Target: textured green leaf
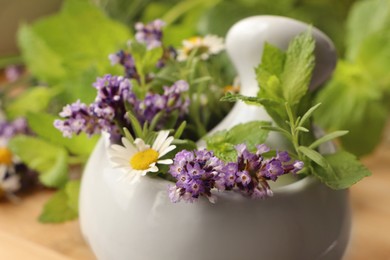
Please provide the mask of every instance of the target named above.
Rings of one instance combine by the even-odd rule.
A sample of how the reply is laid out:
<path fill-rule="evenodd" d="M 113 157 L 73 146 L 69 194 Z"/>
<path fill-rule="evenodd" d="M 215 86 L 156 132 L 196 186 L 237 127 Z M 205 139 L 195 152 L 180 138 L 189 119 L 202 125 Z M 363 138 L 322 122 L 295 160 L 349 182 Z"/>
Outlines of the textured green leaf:
<path fill-rule="evenodd" d="M 286 56 L 284 52 L 277 48 L 269 44 L 265 44 L 263 52 L 262 59 L 261 63 L 256 70 L 257 80 L 259 84 L 260 89 L 258 95 L 259 97 L 278 101 L 282 99 L 283 93 L 282 85 L 280 80 L 283 69 Z"/>
<path fill-rule="evenodd" d="M 44 206 L 43 211 L 39 217 L 39 221 L 43 223 L 58 223 L 71 220 L 76 219 L 78 215 L 78 202 L 79 186 L 79 182 L 69 182 L 66 187 L 56 192 L 49 200 Z"/>
<path fill-rule="evenodd" d="M 57 117 L 51 115 L 46 113 L 28 113 L 27 118 L 29 126 L 33 131 L 35 133 L 39 136 L 55 145 L 63 146 L 73 154 L 76 155 L 82 155 L 89 156 L 91 153 L 99 137 L 98 136 L 90 137 L 90 138 L 83 134 L 69 138 L 65 138 L 59 130 L 54 127 L 53 122 Z"/>
<path fill-rule="evenodd" d="M 371 152 L 380 141 L 382 133 L 388 114 L 386 105 L 383 102 L 383 97 L 379 88 L 375 85 L 375 81 L 365 72 L 364 68 L 358 64 L 353 64 L 340 61 L 332 79 L 324 89 L 322 89 L 315 101 L 324 104 L 315 111 L 316 122 L 322 127 L 331 131 L 337 129 L 344 129 L 349 131 L 349 134 L 341 138 L 344 148 L 357 155 L 363 155 Z"/>
<path fill-rule="evenodd" d="M 6 112 L 9 118 L 13 118 L 21 116 L 26 116 L 30 112 L 37 112 L 44 111 L 47 107 L 52 97 L 57 93 L 52 89 L 45 87 L 35 87 L 27 90 L 21 94 L 18 98 L 11 102 L 7 104 L 6 108 Z"/>
<path fill-rule="evenodd" d="M 376 88 L 384 90 L 390 91 L 390 73 L 388 73 L 390 66 L 390 22 L 389 26 L 385 29 L 372 34 L 368 37 L 362 42 L 358 51 L 355 62 L 364 69 L 366 74 L 368 74 L 372 78 Z"/>
<path fill-rule="evenodd" d="M 345 151 L 340 151 L 334 154 L 326 155 L 325 157 L 327 161 L 332 168 L 332 172 L 331 173 L 326 169 L 320 167 L 316 167 L 314 173 L 322 181 L 331 188 L 336 189 L 344 189 L 348 188 L 359 181 L 363 178 L 371 175 L 370 171 L 361 163 L 358 160 L 354 155 Z"/>
<path fill-rule="evenodd" d="M 26 25 L 22 27 L 18 34 L 18 39 L 21 51 L 28 67 L 37 78 L 46 82 L 52 85 L 60 84 L 66 93 L 65 97 L 75 95 L 74 100 L 81 95 L 80 89 L 89 88 L 92 82 L 85 86 L 85 72 L 89 79 L 94 78 L 105 73 L 115 73 L 119 72 L 118 67 L 112 67 L 107 58 L 109 54 L 114 52 L 121 48 L 130 36 L 127 28 L 123 25 L 109 19 L 95 6 L 88 1 L 74 0 L 66 0 L 61 11 L 57 14 L 45 18 L 38 21 L 31 25 Z M 83 95 L 81 100 L 85 101 L 85 95 Z M 88 100 L 92 98 L 87 96 Z M 90 75 L 92 71 L 94 75 Z"/>
<path fill-rule="evenodd" d="M 62 187 L 68 179 L 68 155 L 65 149 L 54 145 L 38 138 L 20 135 L 11 140 L 9 144 L 10 149 L 30 168 L 39 172 L 39 180 L 45 185 L 49 187 Z"/>
<path fill-rule="evenodd" d="M 73 210 L 74 212 L 78 213 L 79 203 L 79 194 L 80 190 L 81 182 L 80 180 L 72 180 L 68 182 L 65 187 L 65 191 L 68 199 L 68 202 L 67 203 L 69 208 Z"/>
<path fill-rule="evenodd" d="M 18 32 L 18 41 L 21 48 L 22 53 L 24 61 L 28 66 L 32 74 L 38 77 L 45 82 L 56 82 L 60 78 L 65 77 L 67 73 L 62 63 L 62 59 L 59 54 L 58 54 L 48 46 L 44 39 L 43 39 L 33 31 L 31 27 L 27 25 L 22 25 Z"/>
<path fill-rule="evenodd" d="M 233 160 L 236 155 L 236 152 L 234 146 L 238 144 L 245 143 L 249 150 L 255 150 L 255 145 L 264 143 L 267 137 L 269 131 L 262 128 L 264 126 L 270 126 L 270 122 L 258 121 L 253 121 L 251 122 L 245 123 L 235 126 L 229 130 L 220 131 L 212 135 L 205 138 L 207 144 L 207 148 L 214 151 L 215 154 L 222 159 L 227 161 L 229 160 Z"/>
<path fill-rule="evenodd" d="M 372 0 L 368 1 L 361 1 L 355 4 L 351 10 L 347 20 L 347 34 L 346 39 L 347 47 L 347 51 L 346 55 L 348 60 L 354 60 L 358 53 L 362 43 L 368 37 L 372 34 L 380 31 L 385 28 L 389 28 L 390 24 L 390 1 L 386 0 Z"/>
<path fill-rule="evenodd" d="M 297 149 L 301 152 L 307 157 L 318 165 L 324 168 L 329 168 L 329 165 L 323 155 L 314 150 L 304 146 L 301 146 Z"/>
<path fill-rule="evenodd" d="M 286 58 L 283 71 L 281 78 L 283 89 L 283 94 L 285 99 L 290 105 L 294 105 L 298 103 L 308 90 L 309 85 L 314 67 L 314 53 L 315 43 L 314 39 L 311 35 L 311 29 L 295 38 L 290 43 L 286 53 Z"/>

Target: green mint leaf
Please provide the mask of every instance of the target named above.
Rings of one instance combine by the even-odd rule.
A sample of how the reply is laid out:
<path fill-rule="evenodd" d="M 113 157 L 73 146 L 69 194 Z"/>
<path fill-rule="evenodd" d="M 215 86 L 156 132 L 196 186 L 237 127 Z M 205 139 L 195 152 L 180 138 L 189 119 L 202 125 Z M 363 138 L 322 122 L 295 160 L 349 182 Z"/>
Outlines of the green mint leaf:
<path fill-rule="evenodd" d="M 58 223 L 62 222 L 76 219 L 78 215 L 78 203 L 79 189 L 80 183 L 77 181 L 72 181 L 67 183 L 66 187 L 56 192 L 49 200 L 44 206 L 43 211 L 39 217 L 39 221 L 43 223 Z"/>
<path fill-rule="evenodd" d="M 314 55 L 315 41 L 311 34 L 311 30 L 306 32 L 293 39 L 288 48 L 286 54 L 286 58 L 282 75 L 281 76 L 281 80 L 283 88 L 283 95 L 285 99 L 290 105 L 294 105 L 298 103 L 308 90 L 315 63 Z"/>
<path fill-rule="evenodd" d="M 316 98 L 316 102 L 324 104 L 318 108 L 314 115 L 316 121 L 322 128 L 330 130 L 337 129 L 344 129 L 349 131 L 349 134 L 341 138 L 342 146 L 348 151 L 360 156 L 372 152 L 380 141 L 383 129 L 387 120 L 388 110 L 386 104 L 382 103 L 383 96 L 381 90 L 375 85 L 375 81 L 369 77 L 364 69 L 361 65 L 339 61 L 339 62 L 333 77 L 326 87 L 322 89 Z"/>
<path fill-rule="evenodd" d="M 358 160 L 354 155 L 345 151 L 339 151 L 334 154 L 326 155 L 325 157 L 332 169 L 332 173 L 327 170 L 321 167 L 315 167 L 314 174 L 321 179 L 320 180 L 333 189 L 344 189 L 348 188 L 359 181 L 363 178 L 371 175 L 370 171 L 361 163 Z"/>
<path fill-rule="evenodd" d="M 65 149 L 54 145 L 38 138 L 20 135 L 10 140 L 9 148 L 30 168 L 39 172 L 39 180 L 45 185 L 49 187 L 61 187 L 68 181 L 68 155 Z"/>
<path fill-rule="evenodd" d="M 22 93 L 18 98 L 7 104 L 6 108 L 6 112 L 9 118 L 13 118 L 21 116 L 26 116 L 28 112 L 37 112 L 44 111 L 53 97 L 57 93 L 52 89 L 45 87 L 35 87 L 27 90 Z M 38 102 L 30 102 L 33 100 Z"/>
<path fill-rule="evenodd" d="M 304 146 L 300 146 L 299 148 L 298 146 L 298 150 L 315 163 L 323 168 L 329 169 L 329 165 L 324 156 L 314 150 Z"/>
<path fill-rule="evenodd" d="M 348 60 L 354 60 L 358 53 L 362 43 L 367 38 L 374 33 L 378 32 L 385 28 L 389 28 L 390 24 L 390 2 L 381 0 L 372 0 L 370 1 L 362 1 L 355 3 L 348 17 L 347 22 L 347 36 L 346 34 L 347 51 L 346 55 Z M 375 54 L 376 49 L 372 49 L 370 53 Z"/>
<path fill-rule="evenodd" d="M 313 142 L 309 147 L 309 148 L 314 149 L 321 145 L 322 144 L 330 141 L 334 139 L 345 135 L 348 134 L 349 131 L 345 131 L 339 130 L 341 131 L 335 131 L 325 135 Z"/>
<path fill-rule="evenodd" d="M 63 66 L 61 57 L 53 50 L 49 47 L 45 40 L 38 36 L 29 25 L 24 24 L 19 28 L 18 33 L 18 41 L 22 52 L 23 60 L 27 65 L 32 74 L 36 76 L 41 80 L 45 82 L 57 82 L 58 79 L 66 77 L 67 72 Z"/>
<path fill-rule="evenodd" d="M 261 98 L 262 97 L 252 97 L 244 96 L 240 94 L 235 94 L 227 93 L 225 96 L 220 99 L 221 101 L 234 102 L 238 101 L 242 101 L 249 105 L 265 106 L 264 107 L 267 112 L 275 122 L 278 126 L 282 126 L 286 127 L 286 123 L 285 122 L 287 119 L 284 108 L 284 104 L 273 100 Z"/>
<path fill-rule="evenodd" d="M 65 191 L 68 199 L 68 202 L 67 203 L 69 208 L 73 210 L 74 212 L 78 213 L 79 203 L 79 194 L 80 190 L 81 182 L 80 180 L 72 180 L 68 182 L 65 187 Z"/>
<path fill-rule="evenodd" d="M 276 101 L 281 100 L 283 95 L 283 91 L 280 79 L 283 72 L 283 69 L 286 56 L 284 52 L 279 49 L 278 48 L 266 43 L 264 47 L 261 63 L 256 70 L 257 80 L 259 84 L 260 89 L 258 95 L 259 97 Z"/>
<path fill-rule="evenodd" d="M 88 102 L 93 100 L 93 89 L 89 80 L 108 73 L 116 74 L 121 72 L 121 69 L 112 66 L 107 58 L 109 54 L 114 52 L 123 46 L 126 41 L 130 36 L 128 29 L 125 26 L 106 17 L 101 10 L 88 1 L 70 0 L 65 0 L 61 12 L 37 21 L 31 25 L 24 25 L 20 30 L 18 34 L 18 39 L 21 51 L 24 58 L 29 69 L 38 79 L 46 82 L 50 85 L 58 85 L 67 93 L 59 97 L 66 97 L 70 100 L 75 100 L 79 98 L 83 101 Z M 92 96 L 89 96 L 83 93 L 88 93 Z M 64 32 L 62 33 L 52 33 L 54 32 Z M 105 32 L 109 32 L 109 37 Z"/>
<path fill-rule="evenodd" d="M 144 75 L 155 70 L 158 60 L 160 60 L 163 54 L 163 49 L 162 47 L 158 47 L 150 49 L 147 49 L 146 44 L 135 41 L 132 41 L 130 47 L 130 51 L 132 56 L 133 56 L 135 64 L 137 70 L 140 74 Z"/>
<path fill-rule="evenodd" d="M 270 126 L 270 122 L 258 121 L 254 121 L 246 123 L 235 126 L 229 130 L 220 131 L 212 135 L 205 138 L 208 150 L 213 150 L 217 157 L 223 160 L 228 161 L 232 161 L 236 156 L 236 152 L 234 146 L 238 144 L 244 143 L 247 145 L 248 149 L 253 151 L 257 148 L 255 146 L 258 144 L 264 143 L 268 135 L 268 130 L 261 128 L 264 126 Z"/>
<path fill-rule="evenodd" d="M 53 123 L 56 117 L 46 113 L 28 113 L 27 118 L 29 126 L 37 135 L 50 142 L 54 145 L 62 146 L 66 148 L 71 153 L 75 155 L 80 155 L 89 156 L 91 153 L 99 137 L 95 136 L 90 138 L 87 135 L 83 134 L 69 138 L 65 138 L 60 131 L 53 126 Z"/>
<path fill-rule="evenodd" d="M 240 94 L 236 94 L 228 93 L 220 99 L 221 101 L 230 102 L 242 101 L 248 104 L 259 105 L 259 106 L 264 104 L 262 102 L 264 99 L 257 97 L 252 97 L 244 96 Z"/>
<path fill-rule="evenodd" d="M 375 87 L 388 91 L 390 90 L 390 76 L 388 72 L 388 68 L 390 67 L 390 24 L 384 29 L 379 31 L 372 34 L 364 40 L 361 44 L 356 57 L 354 61 L 363 67 L 367 76 L 371 77 L 373 82 L 375 83 Z"/>

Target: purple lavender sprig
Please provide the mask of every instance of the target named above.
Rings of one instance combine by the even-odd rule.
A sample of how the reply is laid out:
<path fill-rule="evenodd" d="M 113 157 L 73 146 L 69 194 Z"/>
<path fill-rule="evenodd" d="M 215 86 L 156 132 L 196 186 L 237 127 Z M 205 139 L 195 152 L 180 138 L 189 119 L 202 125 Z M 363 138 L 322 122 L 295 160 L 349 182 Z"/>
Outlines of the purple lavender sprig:
<path fill-rule="evenodd" d="M 142 125 L 146 122 L 150 123 L 158 114 L 163 113 L 154 130 L 162 130 L 171 114 L 177 111 L 179 116 L 178 123 L 182 120 L 188 111 L 189 99 L 183 97 L 183 93 L 187 91 L 189 87 L 187 82 L 183 81 L 178 81 L 169 87 L 164 87 L 164 93 L 160 95 L 156 93 L 147 93 L 145 99 L 139 99 L 134 93 L 133 88 L 129 79 L 119 76 L 106 75 L 98 79 L 93 85 L 97 91 L 97 95 L 93 103 L 87 105 L 78 101 L 70 105 L 65 106 L 60 114 L 63 120 L 55 120 L 54 126 L 62 132 L 65 137 L 72 137 L 73 134 L 77 135 L 83 132 L 90 136 L 104 131 L 110 133 L 112 140 L 116 140 L 120 135 L 120 130 L 124 127 L 131 129 L 131 126 L 127 116 L 127 110 L 129 107 Z"/>
<path fill-rule="evenodd" d="M 65 106 L 60 114 L 60 116 L 65 120 L 55 120 L 54 126 L 62 132 L 65 137 L 72 137 L 73 134 L 77 135 L 84 131 L 89 136 L 101 133 L 101 131 L 106 131 L 110 133 L 112 137 L 118 136 L 120 132 L 118 125 L 126 126 L 128 123 L 125 116 L 126 112 L 125 106 L 125 102 L 134 103 L 136 99 L 129 80 L 119 76 L 106 75 L 103 77 L 98 79 L 93 85 L 97 90 L 97 95 L 94 102 L 89 105 L 87 105 L 78 101 L 70 105 Z"/>
<path fill-rule="evenodd" d="M 178 202 L 181 200 L 188 202 L 192 202 L 196 200 L 201 196 L 206 196 L 211 202 L 215 202 L 215 197 L 211 192 L 212 189 L 224 190 L 224 182 L 222 170 L 223 168 L 223 162 L 213 155 L 212 151 L 200 150 L 192 152 L 185 150 L 183 150 L 175 155 L 173 166 L 172 164 L 170 168 L 170 172 L 173 177 L 177 179 L 176 185 L 169 187 L 169 196 L 172 202 Z"/>
<path fill-rule="evenodd" d="M 277 180 L 279 176 L 290 173 L 294 174 L 303 168 L 303 162 L 299 161 L 293 161 L 286 151 L 278 152 L 276 156 L 268 159 L 263 158 L 263 154 L 271 150 L 265 144 L 258 145 L 256 153 L 251 153 L 247 148 L 245 144 L 236 145 L 237 155 L 237 161 L 225 163 L 215 157 L 211 151 L 204 150 L 191 152 L 184 150 L 178 153 L 175 157 L 169 171 L 172 176 L 177 180 L 176 185 L 169 187 L 169 196 L 172 202 L 178 202 L 182 200 L 188 202 L 192 202 L 196 200 L 201 196 L 206 196 L 211 202 L 215 202 L 216 198 L 211 191 L 215 189 L 220 191 L 225 190 L 233 190 L 238 191 L 245 195 L 255 199 L 260 198 L 264 199 L 273 195 L 268 182 Z"/>
<path fill-rule="evenodd" d="M 153 93 L 148 93 L 144 100 L 138 102 L 135 107 L 134 111 L 141 124 L 143 124 L 146 122 L 151 122 L 158 113 L 164 112 L 164 114 L 157 124 L 156 129 L 159 130 L 163 129 L 170 115 L 176 111 L 177 111 L 179 120 L 180 122 L 188 112 L 189 102 L 189 98 L 184 98 L 182 94 L 189 90 L 189 86 L 187 82 L 183 80 L 179 80 L 169 87 L 167 86 L 163 86 L 164 92 L 163 94 Z"/>
<path fill-rule="evenodd" d="M 140 78 L 136 68 L 135 63 L 133 56 L 129 53 L 123 50 L 121 50 L 117 52 L 117 53 L 109 55 L 109 60 L 111 61 L 111 65 L 121 64 L 120 65 L 124 67 L 125 76 L 130 79 L 136 79 L 138 82 Z"/>
<path fill-rule="evenodd" d="M 144 24 L 140 22 L 136 23 L 135 27 L 136 31 L 135 38 L 138 42 L 146 44 L 147 48 L 150 49 L 162 46 L 163 31 L 162 30 L 166 23 L 161 20 L 157 19 L 147 24 Z"/>
<path fill-rule="evenodd" d="M 0 123 L 0 140 L 5 140 L 7 144 L 9 140 L 16 135 L 21 134 L 32 134 L 32 133 L 28 126 L 26 118 L 20 117 L 12 121 L 1 120 Z"/>

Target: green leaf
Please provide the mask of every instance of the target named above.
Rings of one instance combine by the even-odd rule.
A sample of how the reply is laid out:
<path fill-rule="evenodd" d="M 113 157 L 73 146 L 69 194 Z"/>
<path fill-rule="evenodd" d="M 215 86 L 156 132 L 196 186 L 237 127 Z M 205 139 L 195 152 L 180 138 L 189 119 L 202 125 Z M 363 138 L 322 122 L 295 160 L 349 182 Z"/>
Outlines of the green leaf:
<path fill-rule="evenodd" d="M 257 80 L 259 84 L 260 88 L 258 96 L 262 98 L 271 100 L 280 101 L 283 95 L 282 85 L 280 80 L 284 65 L 286 57 L 285 53 L 276 47 L 266 43 L 264 47 L 261 63 L 256 70 Z"/>
<path fill-rule="evenodd" d="M 316 102 L 324 104 L 315 111 L 315 120 L 321 127 L 330 131 L 340 129 L 348 130 L 349 134 L 341 138 L 342 144 L 345 149 L 357 155 L 363 155 L 372 152 L 381 139 L 382 134 L 388 115 L 387 107 L 383 100 L 383 94 L 375 84 L 375 80 L 369 76 L 361 65 L 339 61 L 339 62 L 333 77 L 326 87 L 322 89 L 316 98 Z"/>
<path fill-rule="evenodd" d="M 321 145 L 321 144 L 325 143 L 334 139 L 345 135 L 348 134 L 349 131 L 345 131 L 339 130 L 341 131 L 335 131 L 326 135 L 323 136 L 312 143 L 309 147 L 309 148 L 314 149 Z"/>
<path fill-rule="evenodd" d="M 44 206 L 43 211 L 39 217 L 39 221 L 43 223 L 58 223 L 62 222 L 76 219 L 78 215 L 78 202 L 80 183 L 79 181 L 71 181 L 67 183 L 66 187 L 56 192 L 49 200 Z"/>
<path fill-rule="evenodd" d="M 205 138 L 208 150 L 213 150 L 216 155 L 220 158 L 227 161 L 235 159 L 236 153 L 234 146 L 238 144 L 245 143 L 249 150 L 255 150 L 257 144 L 264 143 L 268 135 L 268 130 L 261 128 L 264 126 L 270 126 L 270 122 L 257 121 L 247 122 L 249 123 L 240 124 L 235 126 L 229 130 L 220 131 L 212 135 Z"/>
<path fill-rule="evenodd" d="M 53 123 L 56 117 L 46 113 L 28 113 L 27 118 L 29 126 L 33 132 L 39 136 L 55 145 L 62 146 L 69 150 L 72 154 L 76 155 L 80 155 L 89 156 L 91 153 L 99 137 L 95 136 L 90 138 L 84 133 L 80 135 L 69 138 L 65 138 L 59 130 L 54 127 Z"/>
<path fill-rule="evenodd" d="M 136 117 L 129 111 L 127 113 L 127 117 L 128 117 L 131 123 L 131 125 L 135 133 L 135 136 L 139 138 L 144 139 L 142 126 L 141 125 Z"/>
<path fill-rule="evenodd" d="M 302 117 L 299 121 L 299 126 L 303 126 L 307 121 L 312 116 L 314 112 L 321 104 L 322 103 L 319 103 L 309 109 Z"/>
<path fill-rule="evenodd" d="M 389 28 L 390 24 L 390 2 L 387 0 L 373 0 L 369 1 L 361 1 L 355 4 L 351 10 L 347 20 L 347 36 L 346 34 L 347 51 L 346 55 L 348 60 L 354 60 L 358 53 L 362 43 L 374 33 L 378 32 L 385 28 Z M 376 50 L 374 51 L 370 51 L 374 54 Z"/>
<path fill-rule="evenodd" d="M 35 87 L 27 90 L 22 93 L 19 97 L 6 105 L 6 112 L 9 118 L 15 118 L 21 116 L 26 116 L 30 112 L 37 112 L 44 111 L 47 107 L 52 98 L 56 93 L 53 89 L 50 89 L 46 87 Z M 40 101 L 38 102 L 30 102 L 32 101 Z"/>
<path fill-rule="evenodd" d="M 59 13 L 37 21 L 31 25 L 24 25 L 20 30 L 18 34 L 18 40 L 22 54 L 29 69 L 39 80 L 44 81 L 50 85 L 60 85 L 67 94 L 59 97 L 78 99 L 78 94 L 83 94 L 80 89 L 90 88 L 91 82 L 86 85 L 85 78 L 95 78 L 106 73 L 119 73 L 119 68 L 111 66 L 107 58 L 109 54 L 114 52 L 123 46 L 126 41 L 130 36 L 128 29 L 123 25 L 108 18 L 95 6 L 90 1 L 70 0 L 65 0 L 63 6 Z M 82 100 L 83 101 L 94 99 L 85 95 Z"/>
<path fill-rule="evenodd" d="M 187 125 L 186 121 L 183 121 L 179 126 L 175 132 L 174 137 L 175 139 L 179 139 L 183 133 Z"/>
<path fill-rule="evenodd" d="M 308 90 L 309 85 L 314 67 L 314 53 L 315 43 L 314 39 L 311 35 L 311 30 L 309 30 L 293 39 L 288 48 L 286 54 L 286 58 L 283 71 L 281 78 L 283 89 L 283 95 L 285 99 L 289 104 L 294 105 L 298 103 Z"/>
<path fill-rule="evenodd" d="M 49 187 L 61 187 L 68 181 L 68 155 L 65 149 L 54 145 L 43 140 L 33 137 L 20 135 L 10 140 L 9 148 L 30 168 L 39 172 L 39 180 L 45 185 Z"/>
<path fill-rule="evenodd" d="M 329 167 L 329 165 L 325 158 L 321 154 L 314 150 L 304 146 L 301 146 L 297 149 L 301 152 L 307 157 L 318 165 L 324 168 L 328 169 Z"/>
<path fill-rule="evenodd" d="M 129 130 L 125 127 L 123 128 L 124 136 L 125 137 L 132 143 L 134 142 L 134 139 L 132 135 Z"/>
<path fill-rule="evenodd" d="M 345 151 L 340 151 L 334 154 L 326 155 L 325 157 L 332 169 L 332 173 L 330 175 L 328 170 L 320 167 L 316 167 L 314 174 L 322 180 L 328 186 L 333 189 L 344 189 L 348 188 L 359 181 L 363 178 L 371 175 L 370 171 L 361 163 L 358 160 L 354 155 Z"/>
<path fill-rule="evenodd" d="M 80 190 L 81 182 L 80 180 L 71 180 L 66 184 L 65 189 L 68 200 L 68 205 L 74 212 L 78 213 L 79 203 L 79 194 Z"/>
<path fill-rule="evenodd" d="M 384 29 L 372 34 L 364 40 L 361 44 L 356 57 L 355 62 L 364 68 L 366 74 L 367 74 L 372 78 L 376 88 L 387 91 L 390 91 L 390 76 L 388 72 L 388 68 L 390 67 L 390 23 L 389 26 Z"/>

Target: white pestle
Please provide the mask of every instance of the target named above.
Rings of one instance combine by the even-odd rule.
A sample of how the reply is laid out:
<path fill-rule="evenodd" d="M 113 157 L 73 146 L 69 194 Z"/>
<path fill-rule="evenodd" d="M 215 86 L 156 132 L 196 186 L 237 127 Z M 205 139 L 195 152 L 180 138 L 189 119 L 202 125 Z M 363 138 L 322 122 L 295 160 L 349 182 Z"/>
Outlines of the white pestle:
<path fill-rule="evenodd" d="M 283 50 L 287 49 L 288 45 L 293 38 L 299 34 L 308 30 L 310 26 L 302 22 L 288 18 L 276 16 L 254 16 L 242 20 L 235 24 L 228 32 L 226 38 L 226 46 L 227 52 L 237 71 L 241 81 L 240 94 L 247 96 L 256 96 L 259 89 L 255 73 L 255 68 L 260 64 L 264 45 L 267 42 Z M 315 61 L 316 63 L 310 87 L 311 90 L 319 87 L 330 75 L 334 69 L 337 61 L 337 56 L 336 51 L 332 42 L 327 36 L 316 28 L 312 27 L 311 30 L 316 42 L 315 53 Z M 242 102 L 237 102 L 227 116 L 213 129 L 208 134 L 214 133 L 217 131 L 229 129 L 238 124 L 256 120 L 273 121 L 262 107 L 248 105 Z M 284 141 L 278 133 L 271 133 L 266 143 L 273 148 L 287 148 Z M 204 142 L 200 141 L 198 146 L 204 146 Z"/>

